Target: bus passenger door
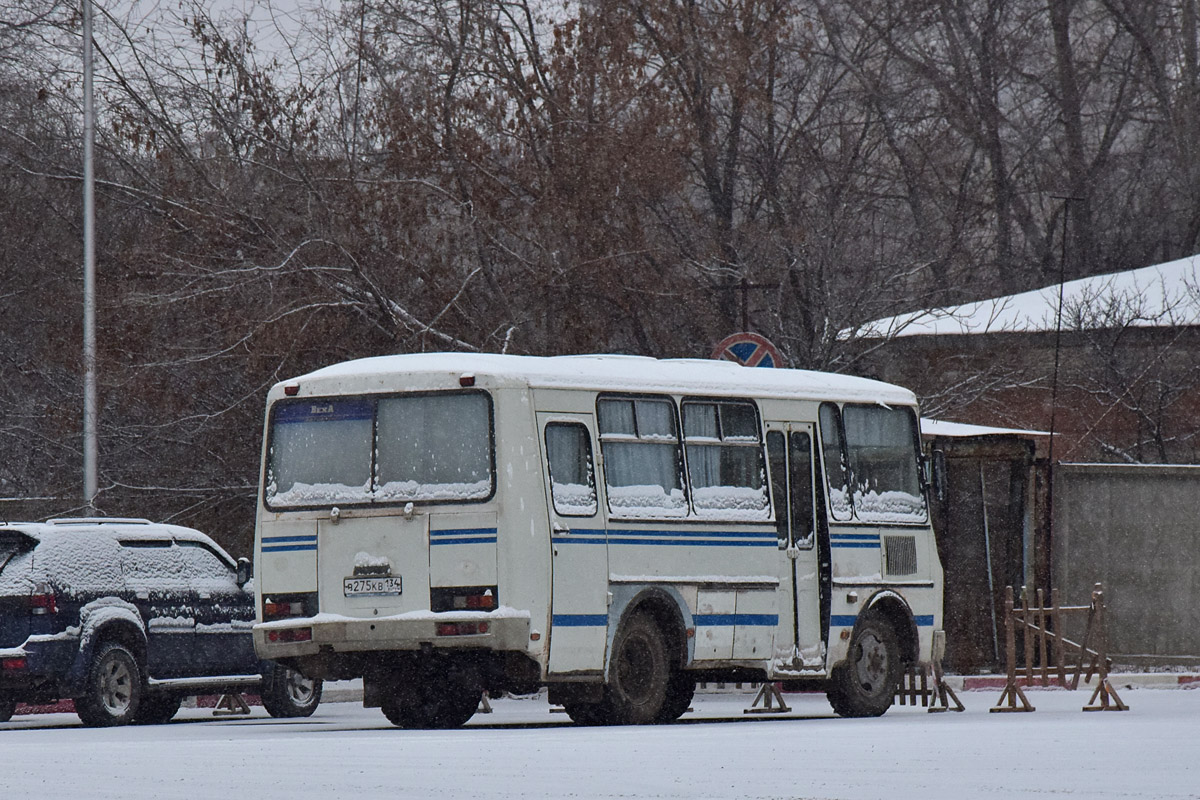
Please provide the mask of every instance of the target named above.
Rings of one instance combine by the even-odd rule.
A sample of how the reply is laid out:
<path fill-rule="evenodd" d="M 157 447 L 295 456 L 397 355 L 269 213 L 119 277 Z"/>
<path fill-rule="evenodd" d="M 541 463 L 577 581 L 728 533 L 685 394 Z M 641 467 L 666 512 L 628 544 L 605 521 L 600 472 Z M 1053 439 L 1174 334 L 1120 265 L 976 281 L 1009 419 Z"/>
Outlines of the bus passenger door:
<path fill-rule="evenodd" d="M 780 627 L 777 633 L 776 673 L 823 671 L 824 661 L 820 587 L 829 566 L 821 564 L 814 478 L 814 427 L 805 423 L 768 423 L 767 443 L 770 477 L 774 502 L 781 563 L 780 592 L 786 600 L 780 603 Z M 790 659 L 782 656 L 789 642 L 792 650 Z"/>
<path fill-rule="evenodd" d="M 594 424 L 591 417 L 583 414 L 539 413 L 538 419 L 546 465 L 548 512 L 552 553 L 551 620 L 548 672 L 554 674 L 600 672 L 603 668 L 607 637 L 608 611 L 608 574 L 607 539 L 597 493 Z"/>

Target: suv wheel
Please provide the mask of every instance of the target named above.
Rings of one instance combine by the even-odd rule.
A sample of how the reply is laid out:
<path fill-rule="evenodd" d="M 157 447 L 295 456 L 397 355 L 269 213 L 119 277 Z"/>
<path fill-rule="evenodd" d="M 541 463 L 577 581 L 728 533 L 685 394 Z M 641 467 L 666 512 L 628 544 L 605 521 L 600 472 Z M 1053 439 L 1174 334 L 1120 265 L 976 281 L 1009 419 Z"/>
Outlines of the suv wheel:
<path fill-rule="evenodd" d="M 322 680 L 311 679 L 296 671 L 282 666 L 275 666 L 264 672 L 261 698 L 264 707 L 271 716 L 281 718 L 307 717 L 313 714 L 320 702 L 322 691 Z"/>
<path fill-rule="evenodd" d="M 87 678 L 84 695 L 75 701 L 77 714 L 85 725 L 93 727 L 124 725 L 135 721 L 143 690 L 142 674 L 136 660 L 130 651 L 120 643 L 110 642 L 101 646 L 94 657 Z"/>
<path fill-rule="evenodd" d="M 16 701 L 10 697 L 0 695 L 0 723 L 9 721 L 15 712 Z"/>

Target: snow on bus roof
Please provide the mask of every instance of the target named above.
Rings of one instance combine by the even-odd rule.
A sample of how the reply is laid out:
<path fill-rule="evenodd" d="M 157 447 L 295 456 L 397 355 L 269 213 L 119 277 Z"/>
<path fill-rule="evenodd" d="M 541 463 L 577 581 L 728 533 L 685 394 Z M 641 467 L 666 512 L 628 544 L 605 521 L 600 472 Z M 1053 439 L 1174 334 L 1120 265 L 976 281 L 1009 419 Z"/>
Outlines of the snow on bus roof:
<path fill-rule="evenodd" d="M 423 353 L 366 358 L 335 364 L 277 385 L 271 394 L 279 395 L 287 384 L 336 380 L 371 379 L 407 373 L 468 374 L 522 382 L 536 388 L 585 388 L 597 390 L 670 391 L 724 395 L 753 395 L 767 397 L 806 397 L 816 399 L 856 400 L 901 405 L 915 405 L 915 395 L 903 387 L 867 378 L 798 369 L 748 368 L 729 361 L 705 359 L 658 359 L 641 356 L 602 354 L 541 357 L 493 354 L 450 353 Z"/>

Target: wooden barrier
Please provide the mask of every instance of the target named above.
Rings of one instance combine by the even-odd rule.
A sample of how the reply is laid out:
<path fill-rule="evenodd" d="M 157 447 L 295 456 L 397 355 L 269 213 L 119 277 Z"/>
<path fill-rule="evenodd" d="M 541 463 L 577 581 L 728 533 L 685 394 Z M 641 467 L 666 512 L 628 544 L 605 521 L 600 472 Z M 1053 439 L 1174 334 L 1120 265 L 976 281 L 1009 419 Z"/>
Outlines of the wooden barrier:
<path fill-rule="evenodd" d="M 1090 605 L 1084 606 L 1061 606 L 1057 589 L 1051 589 L 1049 606 L 1045 605 L 1043 590 L 1037 589 L 1034 605 L 1028 589 L 1022 589 L 1021 606 L 1016 605 L 1012 586 L 1005 588 L 1005 623 L 1006 685 L 998 702 L 991 712 L 1031 712 L 1035 710 L 1020 685 L 1054 685 L 1073 690 L 1078 688 L 1081 675 L 1086 683 L 1096 676 L 1096 688 L 1084 711 L 1123 711 L 1128 709 L 1112 687 L 1108 677 L 1110 665 L 1107 655 L 1107 640 L 1103 588 L 1098 582 L 1092 592 Z M 1086 626 L 1082 642 L 1071 641 L 1064 634 L 1067 618 L 1086 613 Z M 1020 670 L 1017 663 L 1016 636 L 1018 627 L 1023 638 L 1024 666 Z M 1079 658 L 1068 667 L 1067 652 Z"/>
<path fill-rule="evenodd" d="M 930 713 L 943 712 L 951 710 L 960 712 L 965 709 L 953 690 L 946 682 L 941 663 L 945 647 L 944 633 L 938 630 L 934 635 L 932 659 L 929 664 L 918 666 L 911 666 L 903 672 L 896 694 L 896 700 L 900 706 L 909 705 L 926 707 Z"/>

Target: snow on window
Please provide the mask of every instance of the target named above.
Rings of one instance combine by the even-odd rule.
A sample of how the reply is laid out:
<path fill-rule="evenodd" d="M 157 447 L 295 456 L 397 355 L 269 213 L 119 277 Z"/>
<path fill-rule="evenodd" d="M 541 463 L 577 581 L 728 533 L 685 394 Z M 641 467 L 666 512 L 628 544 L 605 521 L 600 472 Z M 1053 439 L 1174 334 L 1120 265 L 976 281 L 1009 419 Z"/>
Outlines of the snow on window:
<path fill-rule="evenodd" d="M 268 502 L 274 506 L 302 506 L 369 501 L 373 407 L 369 399 L 353 398 L 349 399 L 320 399 L 286 403 L 276 406 L 272 418 L 267 491 Z"/>
<path fill-rule="evenodd" d="M 272 415 L 266 494 L 267 504 L 274 508 L 413 501 L 477 501 L 490 497 L 493 487 L 490 401 L 485 393 L 469 392 L 378 398 L 320 398 L 278 403 Z"/>
<path fill-rule="evenodd" d="M 546 425 L 545 432 L 547 460 L 550 475 L 552 500 L 556 514 L 564 516 L 593 516 L 598 509 L 591 452 L 590 436 L 586 427 L 578 423 L 551 422 Z"/>
<path fill-rule="evenodd" d="M 821 421 L 826 473 L 828 478 L 831 513 L 835 520 L 849 520 L 852 516 L 865 522 L 884 523 L 920 522 L 926 520 L 927 512 L 920 482 L 915 414 L 909 409 L 847 404 L 841 412 L 832 403 L 821 406 Z"/>
<path fill-rule="evenodd" d="M 605 478 L 610 509 L 614 516 L 628 518 L 674 518 L 686 516 L 688 510 L 681 469 L 682 462 L 677 433 L 674 402 L 669 399 L 634 398 L 630 399 L 603 398 L 597 402 Z"/>
<path fill-rule="evenodd" d="M 486 499 L 491 493 L 491 433 L 490 404 L 485 394 L 469 393 L 386 398 L 378 401 L 376 445 L 376 499 L 391 501 L 447 500 L 457 501 Z"/>
<path fill-rule="evenodd" d="M 697 516 L 712 519 L 757 521 L 770 519 L 770 508 L 765 477 L 765 470 L 757 415 L 753 404 L 744 402 L 707 402 L 687 401 L 682 405 L 689 482 L 693 492 L 694 509 Z"/>
<path fill-rule="evenodd" d="M 657 484 L 614 486 L 610 484 L 608 488 L 609 504 L 614 516 L 625 518 L 681 518 L 687 515 L 686 499 L 681 488 L 666 489 L 662 486 Z"/>
<path fill-rule="evenodd" d="M 831 403 L 823 403 L 820 408 L 819 415 L 822 443 L 823 463 L 827 484 L 831 516 L 834 520 L 841 521 L 851 520 L 853 512 L 850 502 L 850 492 L 842 436 L 840 411 L 836 405 Z"/>

